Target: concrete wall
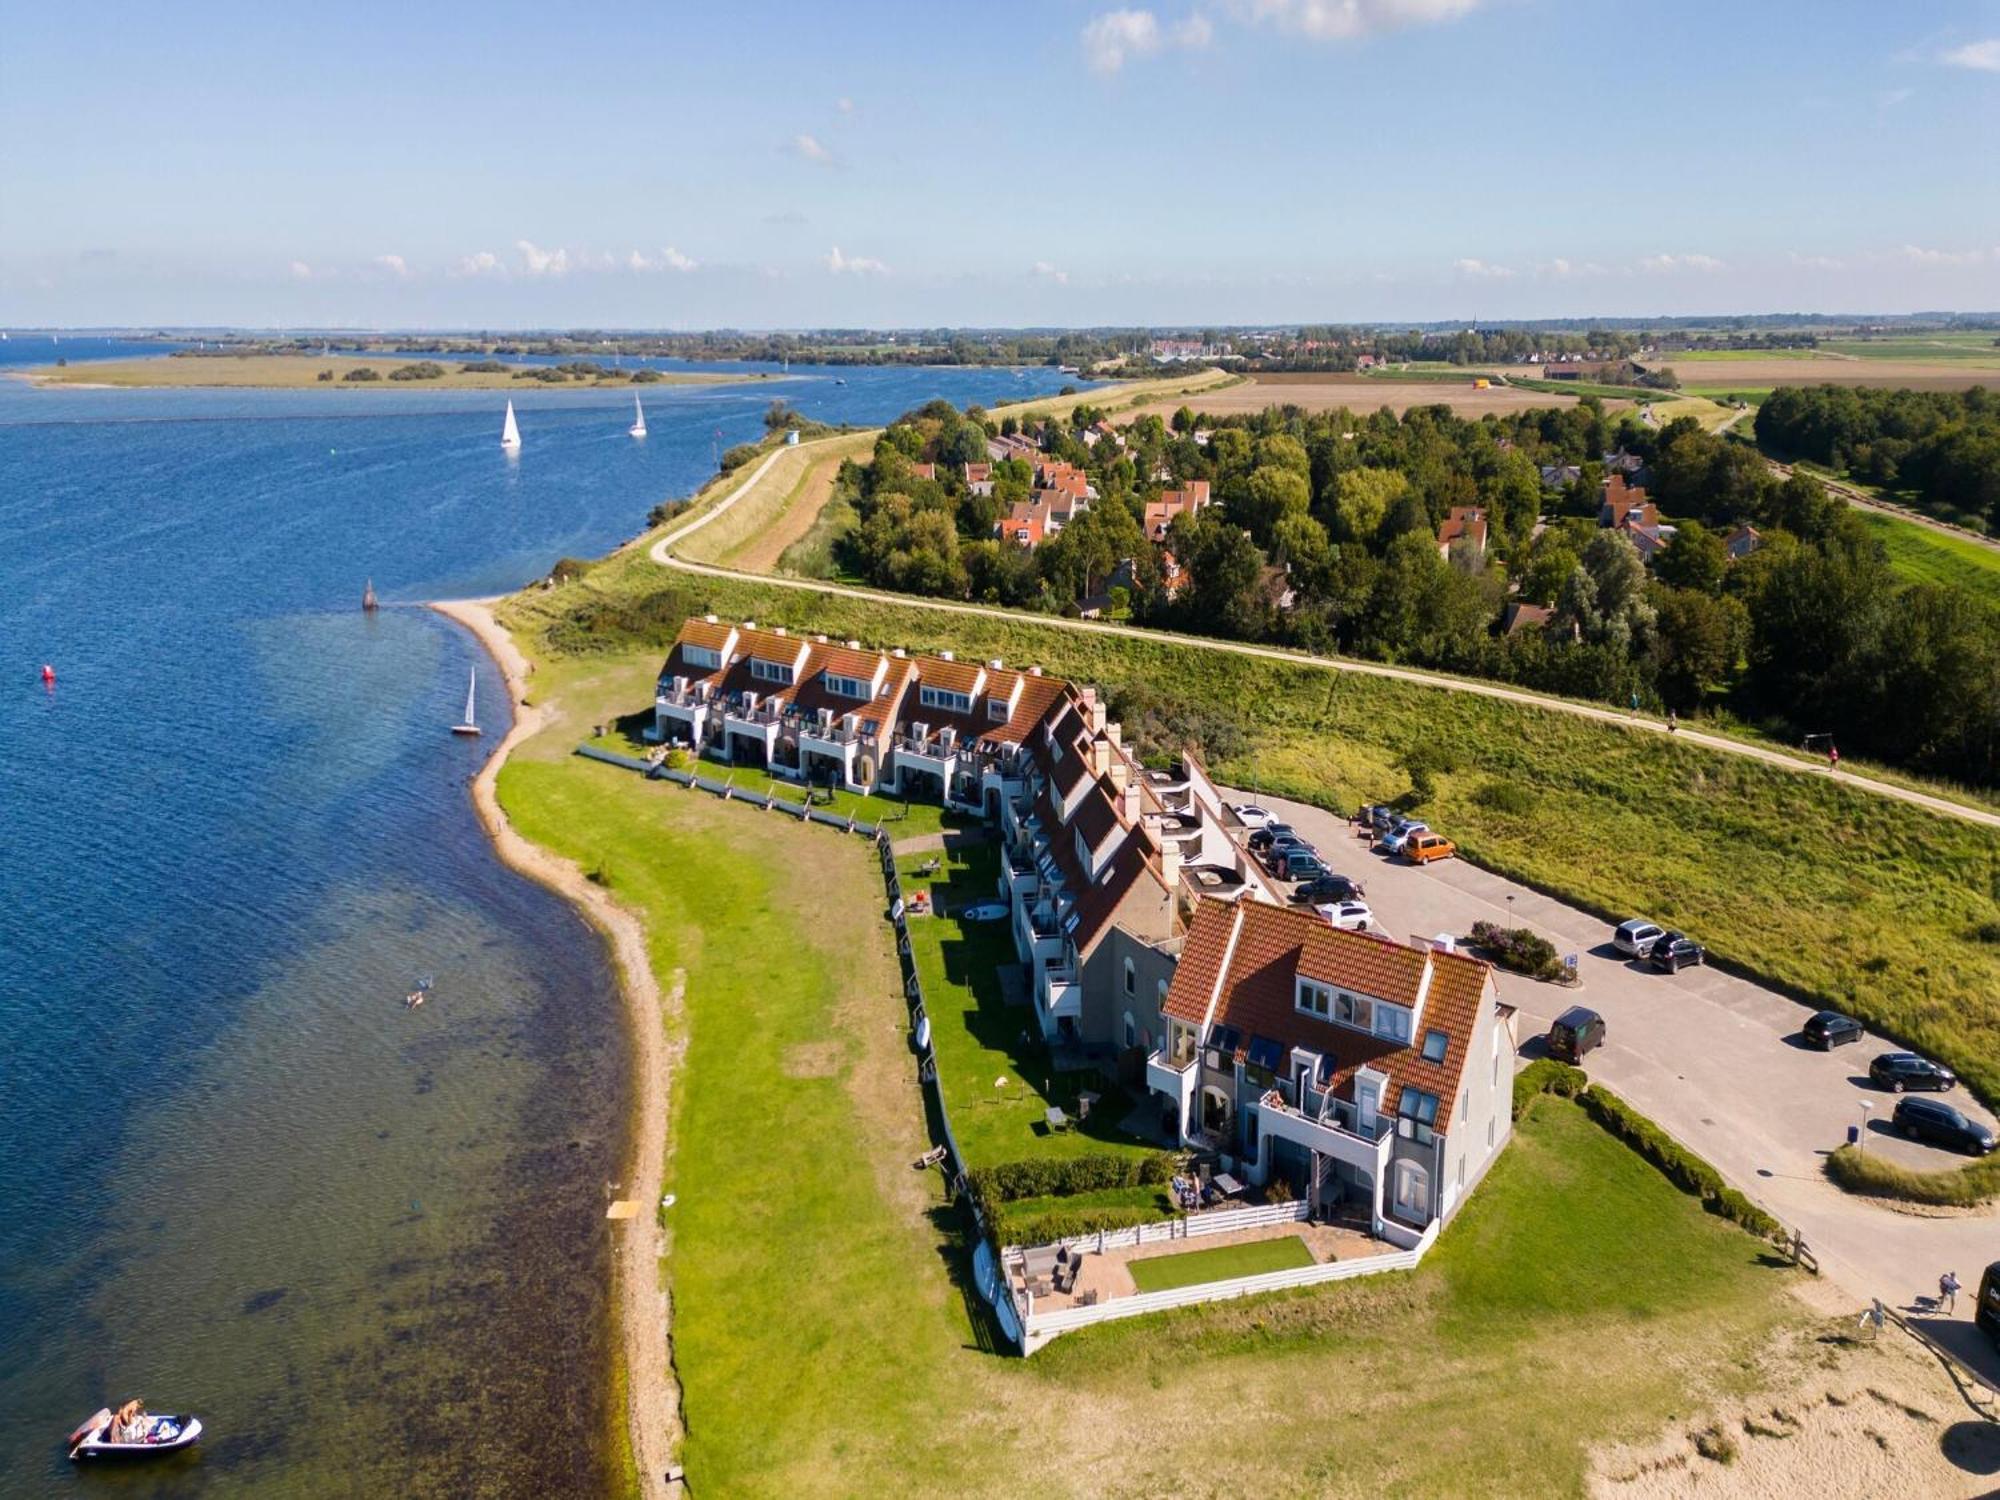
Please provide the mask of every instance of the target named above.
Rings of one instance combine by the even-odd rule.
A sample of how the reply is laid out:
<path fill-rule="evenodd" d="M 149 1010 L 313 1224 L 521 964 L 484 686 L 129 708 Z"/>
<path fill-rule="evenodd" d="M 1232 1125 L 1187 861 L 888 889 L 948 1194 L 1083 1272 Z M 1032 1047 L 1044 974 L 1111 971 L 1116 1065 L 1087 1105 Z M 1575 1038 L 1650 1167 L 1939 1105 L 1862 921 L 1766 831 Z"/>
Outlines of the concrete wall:
<path fill-rule="evenodd" d="M 1159 1008 L 1162 981 L 1170 982 L 1178 961 L 1176 953 L 1154 941 L 1133 934 L 1121 926 L 1114 926 L 1098 945 L 1082 968 L 1083 1014 L 1080 1028 L 1085 1042 L 1108 1045 L 1121 1052 L 1127 1045 L 1123 1020 L 1129 1011 L 1138 1030 L 1135 1044 L 1149 1051 L 1163 1043 L 1166 1027 Z M 1132 965 L 1133 992 L 1128 995 L 1124 986 L 1127 961 Z"/>

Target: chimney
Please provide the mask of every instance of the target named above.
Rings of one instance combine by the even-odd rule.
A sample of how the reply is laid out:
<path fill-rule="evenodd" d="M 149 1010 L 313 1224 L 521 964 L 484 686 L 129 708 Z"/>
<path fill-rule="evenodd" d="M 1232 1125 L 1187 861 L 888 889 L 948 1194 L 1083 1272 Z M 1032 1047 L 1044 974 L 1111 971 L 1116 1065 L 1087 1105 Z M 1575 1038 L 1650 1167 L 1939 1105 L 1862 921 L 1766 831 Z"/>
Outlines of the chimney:
<path fill-rule="evenodd" d="M 1088 705 L 1088 722 L 1093 733 L 1101 735 L 1106 727 L 1107 717 L 1105 703 L 1093 696 Z"/>
<path fill-rule="evenodd" d="M 1109 773 L 1113 784 L 1121 793 L 1127 789 L 1129 778 L 1129 768 L 1123 758 L 1113 755 L 1109 764 Z"/>
<path fill-rule="evenodd" d="M 1183 861 L 1181 843 L 1177 840 L 1163 840 L 1161 848 L 1161 871 L 1162 877 L 1170 892 L 1176 887 Z"/>
<path fill-rule="evenodd" d="M 787 635 L 787 628 L 781 625 L 774 627 L 774 633 L 780 637 Z"/>
<path fill-rule="evenodd" d="M 1141 814 L 1141 797 L 1139 787 L 1135 784 L 1128 784 L 1121 789 L 1120 796 L 1121 805 L 1120 809 L 1123 820 L 1129 824 L 1136 823 Z"/>
<path fill-rule="evenodd" d="M 741 627 L 744 630 L 753 630 L 757 628 L 755 620 L 744 620 Z"/>
<path fill-rule="evenodd" d="M 1108 772 L 1110 764 L 1110 749 L 1108 741 L 1098 737 L 1089 744 L 1089 764 L 1093 775 L 1102 776 Z"/>
<path fill-rule="evenodd" d="M 1043 669 L 1039 666 L 1032 666 L 1028 669 L 1030 675 L 1040 678 L 1043 674 Z"/>
<path fill-rule="evenodd" d="M 717 615 L 711 613 L 705 615 L 704 619 L 706 623 L 713 624 L 719 623 Z"/>
<path fill-rule="evenodd" d="M 988 666 L 990 670 L 997 671 L 1002 670 L 1004 665 L 1003 660 L 999 658 L 989 659 Z"/>
<path fill-rule="evenodd" d="M 906 650 L 899 646 L 893 649 L 893 656 L 898 659 L 904 659 L 906 656 Z"/>
<path fill-rule="evenodd" d="M 815 635 L 814 640 L 819 644 L 828 644 L 828 636 L 823 632 Z"/>
<path fill-rule="evenodd" d="M 860 641 L 851 639 L 846 642 L 846 647 L 850 650 L 860 650 Z"/>
<path fill-rule="evenodd" d="M 1105 730 L 1106 736 L 1114 747 L 1122 747 L 1122 725 L 1114 721 L 1107 723 Z"/>
<path fill-rule="evenodd" d="M 955 653 L 950 650 L 940 650 L 937 654 L 940 659 L 948 662 L 955 661 Z"/>

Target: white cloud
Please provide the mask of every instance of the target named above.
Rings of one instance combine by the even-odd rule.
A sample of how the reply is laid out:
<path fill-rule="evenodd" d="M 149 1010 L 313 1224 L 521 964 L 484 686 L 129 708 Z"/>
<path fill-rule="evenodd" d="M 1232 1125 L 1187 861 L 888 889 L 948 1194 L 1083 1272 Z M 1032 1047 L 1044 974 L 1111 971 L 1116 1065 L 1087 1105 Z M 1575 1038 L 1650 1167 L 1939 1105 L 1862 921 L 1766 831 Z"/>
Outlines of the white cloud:
<path fill-rule="evenodd" d="M 1639 269 L 1650 274 L 1671 274 L 1689 271 L 1707 273 L 1725 270 L 1725 261 L 1703 254 L 1685 254 L 1677 255 L 1664 253 L 1643 258 L 1638 263 Z"/>
<path fill-rule="evenodd" d="M 1894 253 L 1897 257 L 1912 264 L 1931 267 L 1952 267 L 1979 264 L 1986 258 L 1984 250 L 1949 251 L 1922 247 L 1907 243 Z"/>
<path fill-rule="evenodd" d="M 836 102 L 836 108 L 838 112 L 844 115 L 852 114 L 854 109 L 854 101 L 848 97 L 841 97 Z"/>
<path fill-rule="evenodd" d="M 312 279 L 314 271 L 311 265 L 299 260 L 292 260 L 289 266 L 289 274 L 295 280 L 304 281 Z"/>
<path fill-rule="evenodd" d="M 458 277 L 467 277 L 487 275 L 505 275 L 505 268 L 499 257 L 490 251 L 482 251 L 460 258 L 452 267 L 449 274 Z"/>
<path fill-rule="evenodd" d="M 1207 47 L 1213 39 L 1213 25 L 1207 18 L 1199 13 L 1194 13 L 1172 26 L 1169 33 L 1169 39 L 1173 45 L 1189 50 L 1199 50 Z"/>
<path fill-rule="evenodd" d="M 833 246 L 824 263 L 832 274 L 887 275 L 889 268 L 881 260 L 867 257 L 844 255 L 838 246 Z"/>
<path fill-rule="evenodd" d="M 1880 97 L 1880 103 L 1885 108 L 1891 108 L 1908 101 L 1914 94 L 1914 89 L 1907 87 L 1900 87 L 1883 92 Z"/>
<path fill-rule="evenodd" d="M 1090 20 L 1082 30 L 1081 37 L 1087 63 L 1092 70 L 1104 74 L 1117 73 L 1129 58 L 1148 56 L 1158 52 L 1163 44 L 1158 18 L 1149 10 L 1120 9 L 1101 14 Z"/>
<path fill-rule="evenodd" d="M 1457 20 L 1477 8 L 1483 0 L 1230 0 L 1229 10 L 1251 23 L 1276 25 L 1280 29 L 1318 41 L 1345 41 L 1408 26 L 1431 25 Z"/>
<path fill-rule="evenodd" d="M 2000 73 L 2000 37 L 1969 43 L 1942 53 L 1938 61 L 1948 66 L 1978 71 Z"/>
<path fill-rule="evenodd" d="M 665 271 L 690 272 L 698 268 L 699 262 L 679 251 L 675 247 L 669 246 L 661 250 L 657 256 L 649 257 L 637 249 L 632 250 L 626 260 L 627 269 L 640 273 Z"/>
<path fill-rule="evenodd" d="M 1489 263 L 1473 258 L 1463 258 L 1453 262 L 1453 270 L 1459 275 L 1476 279 L 1503 279 L 1512 277 L 1515 273 L 1509 268 Z"/>
<path fill-rule="evenodd" d="M 396 254 L 383 254 L 373 258 L 372 264 L 396 278 L 405 279 L 411 274 L 404 257 Z"/>
<path fill-rule="evenodd" d="M 520 253 L 527 273 L 534 276 L 545 275 L 559 277 L 566 275 L 571 268 L 571 258 L 568 251 L 560 247 L 552 250 L 544 250 L 526 239 L 516 241 L 516 247 Z"/>
<path fill-rule="evenodd" d="M 1817 254 L 1804 254 L 1792 251 L 1788 256 L 1788 261 L 1792 266 L 1802 269 L 1828 271 L 1844 269 L 1844 262 L 1836 258 Z"/>
<path fill-rule="evenodd" d="M 1031 268 L 1030 274 L 1033 278 L 1050 281 L 1058 285 L 1068 285 L 1069 273 L 1046 261 L 1037 261 Z"/>
<path fill-rule="evenodd" d="M 830 149 L 810 134 L 800 133 L 792 138 L 787 149 L 794 155 L 812 164 L 830 167 L 837 165 L 837 158 Z"/>

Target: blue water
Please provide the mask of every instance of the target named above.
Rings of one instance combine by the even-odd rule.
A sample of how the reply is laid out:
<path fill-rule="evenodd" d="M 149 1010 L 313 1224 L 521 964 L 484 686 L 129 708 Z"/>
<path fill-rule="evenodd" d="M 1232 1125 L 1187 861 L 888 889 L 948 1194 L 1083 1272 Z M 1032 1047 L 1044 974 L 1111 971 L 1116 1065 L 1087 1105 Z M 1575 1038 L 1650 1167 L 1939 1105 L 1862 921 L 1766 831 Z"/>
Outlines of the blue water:
<path fill-rule="evenodd" d="M 158 1410 L 197 1409 L 214 1433 L 197 1459 L 97 1483 L 157 1495 L 586 1495 L 602 1487 L 607 1266 L 602 1204 L 621 1163 L 627 1082 L 618 1006 L 600 944 L 565 906 L 497 865 L 474 822 L 464 789 L 485 748 L 446 736 L 475 673 L 489 739 L 505 729 L 502 684 L 468 639 L 414 601 L 517 587 L 563 555 L 596 555 L 639 529 L 649 505 L 699 485 L 721 446 L 753 438 L 774 396 L 831 421 L 878 422 L 932 398 L 989 402 L 1056 389 L 1054 370 L 842 369 L 749 386 L 645 390 L 650 438 L 629 439 L 630 392 L 529 390 L 514 396 L 525 444 L 514 460 L 497 448 L 500 394 L 468 392 L 43 390 L 0 378 L 0 1165 L 0 1496 L 57 1494 L 78 1484 L 60 1437 L 102 1402 L 140 1393 Z M 0 367 L 47 361 L 48 345 L 0 343 Z M 63 340 L 71 359 L 126 353 L 113 340 Z M 433 999 L 413 1012 L 401 1000 L 418 975 L 435 976 Z M 357 601 L 370 576 L 386 608 L 364 617 Z"/>

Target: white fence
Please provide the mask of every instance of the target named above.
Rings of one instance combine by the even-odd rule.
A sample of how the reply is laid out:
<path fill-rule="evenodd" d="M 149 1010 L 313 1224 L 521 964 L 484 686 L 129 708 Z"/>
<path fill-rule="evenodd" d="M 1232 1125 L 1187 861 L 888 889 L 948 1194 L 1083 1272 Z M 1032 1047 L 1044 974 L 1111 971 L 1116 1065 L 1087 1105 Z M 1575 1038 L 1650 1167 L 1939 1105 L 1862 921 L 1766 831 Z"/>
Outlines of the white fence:
<path fill-rule="evenodd" d="M 1031 1300 L 1023 1318 L 1023 1354 L 1032 1354 L 1061 1334 L 1097 1323 L 1144 1315 L 1173 1308 L 1225 1300 L 1390 1271 L 1415 1269 L 1435 1241 L 1441 1225 L 1434 1220 L 1411 1248 L 1378 1255 L 1254 1275 L 1114 1299 L 1094 1305 L 1036 1313 Z"/>

